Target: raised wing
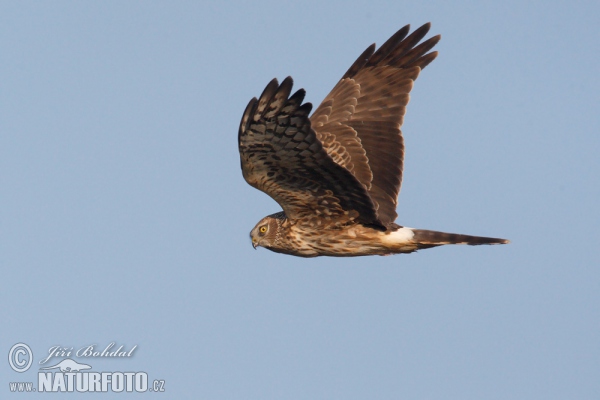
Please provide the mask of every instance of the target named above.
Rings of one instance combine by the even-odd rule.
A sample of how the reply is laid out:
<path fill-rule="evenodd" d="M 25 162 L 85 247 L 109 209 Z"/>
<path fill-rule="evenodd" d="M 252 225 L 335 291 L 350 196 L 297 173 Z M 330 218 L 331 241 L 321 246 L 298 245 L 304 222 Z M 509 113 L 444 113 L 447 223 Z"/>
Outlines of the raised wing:
<path fill-rule="evenodd" d="M 375 52 L 375 44 L 371 45 L 354 63 L 310 118 L 313 127 L 327 154 L 339 165 L 347 169 L 366 189 L 374 204 L 378 221 L 387 226 L 397 218 L 396 207 L 402 179 L 404 148 L 401 127 L 412 87 L 421 70 L 436 58 L 437 52 L 426 53 L 441 39 L 439 35 L 417 45 L 430 29 L 429 23 L 420 27 L 407 37 L 410 25 L 403 27 Z"/>
<path fill-rule="evenodd" d="M 378 222 L 373 203 L 365 188 L 351 172 L 336 163 L 329 157 L 312 129 L 308 116 L 313 106 L 309 103 L 302 104 L 305 93 L 301 88 L 290 97 L 293 81 L 289 76 L 279 86 L 276 78 L 269 83 L 258 100 L 254 98 L 250 101 L 243 115 L 239 130 L 238 140 L 243 176 L 250 185 L 266 193 L 279 203 L 289 219 L 297 223 L 310 223 L 317 224 L 344 223 L 355 219 L 363 223 L 385 228 Z"/>

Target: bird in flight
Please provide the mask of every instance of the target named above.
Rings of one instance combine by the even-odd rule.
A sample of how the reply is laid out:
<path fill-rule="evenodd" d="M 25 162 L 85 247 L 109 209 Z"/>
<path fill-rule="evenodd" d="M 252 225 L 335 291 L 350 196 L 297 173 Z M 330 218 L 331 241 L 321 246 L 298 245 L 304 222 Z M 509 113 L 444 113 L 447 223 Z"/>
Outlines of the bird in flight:
<path fill-rule="evenodd" d="M 303 103 L 305 92 L 302 88 L 291 95 L 293 81 L 289 76 L 279 84 L 276 78 L 268 84 L 259 98 L 253 98 L 246 107 L 239 127 L 238 142 L 243 176 L 249 184 L 271 196 L 284 210 L 261 219 L 250 233 L 252 244 L 277 252 L 301 257 L 386 255 L 404 253 L 449 244 L 479 245 L 509 243 L 504 239 L 473 236 L 404 227 L 394 223 L 403 170 L 404 147 L 401 127 L 412 87 L 421 70 L 436 58 L 437 52 L 428 52 L 440 41 L 440 34 L 419 44 L 431 27 L 428 23 L 409 34 L 410 25 L 403 27 L 375 52 L 375 43 L 362 53 L 310 117 L 312 103 Z"/>

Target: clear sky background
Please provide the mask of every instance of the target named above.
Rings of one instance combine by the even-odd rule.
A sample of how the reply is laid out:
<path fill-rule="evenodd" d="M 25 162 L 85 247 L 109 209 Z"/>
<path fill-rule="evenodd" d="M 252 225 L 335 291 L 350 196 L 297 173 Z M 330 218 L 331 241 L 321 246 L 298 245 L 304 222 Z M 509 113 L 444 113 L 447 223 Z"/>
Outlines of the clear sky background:
<path fill-rule="evenodd" d="M 475 1 L 127 2 L 4 2 L 0 4 L 0 350 L 0 397 L 11 397 L 7 382 L 36 380 L 40 360 L 54 344 L 77 349 L 88 344 L 138 346 L 132 359 L 88 361 L 98 371 L 143 371 L 166 382 L 166 394 L 122 394 L 123 398 L 220 399 L 595 399 L 600 397 L 600 77 L 600 7 L 596 1 Z M 259 95 L 270 79 L 294 76 L 296 88 L 306 87 L 308 101 L 318 104 L 356 58 L 371 43 L 381 44 L 407 22 L 415 28 L 430 20 L 433 34 L 442 33 L 438 59 L 423 71 L 415 85 L 403 129 L 407 146 L 404 181 L 398 207 L 398 224 L 421 228 L 509 238 L 510 246 L 451 246 L 391 257 L 301 259 L 252 248 L 247 234 L 259 219 L 280 209 L 272 199 L 244 183 L 236 147 L 238 123 L 249 98 Z M 34 351 L 34 367 L 21 375 L 12 371 L 5 359 L 11 345 L 26 342 Z M 39 398 L 39 393 L 14 397 Z"/>

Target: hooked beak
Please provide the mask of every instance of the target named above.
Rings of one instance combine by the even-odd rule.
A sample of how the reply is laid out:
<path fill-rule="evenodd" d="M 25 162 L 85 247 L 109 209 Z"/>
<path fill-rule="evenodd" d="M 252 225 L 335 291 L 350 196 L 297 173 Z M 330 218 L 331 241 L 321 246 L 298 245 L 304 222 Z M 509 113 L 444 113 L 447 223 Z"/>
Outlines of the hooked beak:
<path fill-rule="evenodd" d="M 252 239 L 252 245 L 255 250 L 257 250 L 258 245 L 258 241 L 256 239 Z"/>

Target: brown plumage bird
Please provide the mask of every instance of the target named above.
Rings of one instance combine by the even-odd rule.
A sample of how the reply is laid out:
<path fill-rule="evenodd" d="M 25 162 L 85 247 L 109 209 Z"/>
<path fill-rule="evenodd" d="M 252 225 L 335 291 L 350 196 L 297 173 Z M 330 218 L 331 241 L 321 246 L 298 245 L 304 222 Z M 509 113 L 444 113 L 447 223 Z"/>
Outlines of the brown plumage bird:
<path fill-rule="evenodd" d="M 266 193 L 279 203 L 283 210 L 262 219 L 250 232 L 253 247 L 261 246 L 273 251 L 302 257 L 384 255 L 402 253 L 448 244 L 505 244 L 509 240 L 464 235 L 409 228 L 395 224 L 397 199 L 402 179 L 404 148 L 401 127 L 412 87 L 421 70 L 436 58 L 438 52 L 429 52 L 440 39 L 439 34 L 419 44 L 430 28 L 429 22 L 408 35 L 410 29 L 408 25 L 401 29 L 376 51 L 374 43 L 363 52 L 311 116 L 312 103 L 303 103 L 305 92 L 302 88 L 290 96 L 293 82 L 289 76 L 280 85 L 275 78 L 266 87 L 259 99 L 253 98 L 244 111 L 239 130 L 238 140 L 243 176 L 250 185 Z"/>

